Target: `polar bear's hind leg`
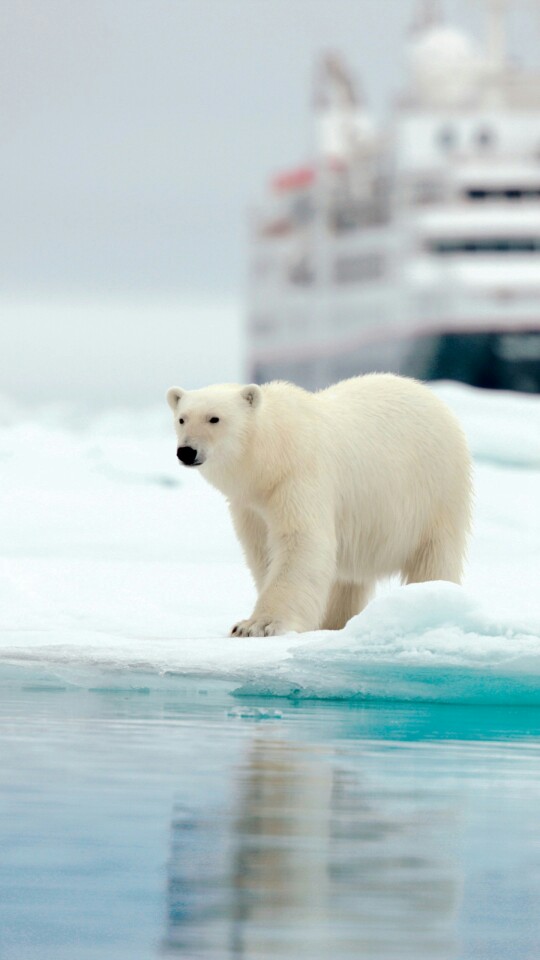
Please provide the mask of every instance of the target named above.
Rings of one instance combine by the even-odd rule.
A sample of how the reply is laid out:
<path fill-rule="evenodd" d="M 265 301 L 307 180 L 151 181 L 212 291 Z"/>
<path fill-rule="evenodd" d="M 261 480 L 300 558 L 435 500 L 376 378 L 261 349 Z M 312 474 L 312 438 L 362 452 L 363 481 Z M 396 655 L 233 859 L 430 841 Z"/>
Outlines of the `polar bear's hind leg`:
<path fill-rule="evenodd" d="M 410 558 L 402 572 L 402 579 L 406 584 L 442 580 L 460 584 L 462 579 L 462 572 L 466 546 L 466 532 L 458 529 L 453 531 L 447 530 L 434 530 Z"/>
<path fill-rule="evenodd" d="M 332 587 L 322 626 L 325 630 L 341 630 L 349 620 L 363 609 L 369 601 L 373 591 L 373 585 L 369 583 L 357 583 L 336 581 Z"/>

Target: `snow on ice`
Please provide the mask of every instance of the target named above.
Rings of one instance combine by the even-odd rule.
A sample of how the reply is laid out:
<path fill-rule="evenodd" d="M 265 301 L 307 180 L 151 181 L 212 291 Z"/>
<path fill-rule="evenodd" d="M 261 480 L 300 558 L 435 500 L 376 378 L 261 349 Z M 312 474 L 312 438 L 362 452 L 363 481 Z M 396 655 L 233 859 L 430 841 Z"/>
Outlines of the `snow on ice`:
<path fill-rule="evenodd" d="M 22 674 L 69 685 L 133 687 L 175 685 L 187 677 L 225 680 L 238 695 L 411 700 L 478 703 L 540 703 L 540 397 L 485 393 L 451 383 L 434 388 L 461 418 L 476 461 L 475 529 L 464 588 L 442 582 L 401 587 L 394 583 L 385 584 L 374 601 L 343 630 L 270 638 L 228 638 L 230 624 L 249 613 L 255 594 L 230 524 L 225 501 L 200 478 L 178 468 L 168 410 L 114 411 L 86 424 L 60 410 L 25 413 L 6 403 L 0 405 L 0 684 Z"/>

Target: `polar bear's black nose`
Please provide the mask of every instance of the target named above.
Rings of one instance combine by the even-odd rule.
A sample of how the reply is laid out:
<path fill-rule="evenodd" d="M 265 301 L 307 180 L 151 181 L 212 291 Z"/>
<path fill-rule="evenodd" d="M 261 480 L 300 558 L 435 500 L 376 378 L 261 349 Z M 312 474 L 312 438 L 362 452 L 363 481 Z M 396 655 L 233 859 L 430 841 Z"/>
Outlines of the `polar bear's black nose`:
<path fill-rule="evenodd" d="M 188 446 L 184 446 L 177 449 L 177 456 L 182 463 L 186 465 L 193 465 L 197 458 L 197 450 L 193 448 Z"/>

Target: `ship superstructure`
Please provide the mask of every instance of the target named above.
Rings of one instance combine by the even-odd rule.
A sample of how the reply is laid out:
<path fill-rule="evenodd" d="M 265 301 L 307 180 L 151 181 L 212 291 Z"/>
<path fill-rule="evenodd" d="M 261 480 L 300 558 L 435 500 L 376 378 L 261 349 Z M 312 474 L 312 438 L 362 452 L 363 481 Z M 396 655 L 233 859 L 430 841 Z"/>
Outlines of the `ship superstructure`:
<path fill-rule="evenodd" d="M 339 55 L 328 55 L 321 64 L 315 81 L 318 152 L 313 163 L 276 177 L 252 227 L 249 333 L 251 377 L 259 382 L 282 377 L 312 389 L 369 370 L 390 370 L 426 378 L 448 376 L 485 386 L 540 391 L 540 74 L 515 68 L 504 53 L 504 3 L 490 0 L 487 41 L 484 48 L 425 8 L 409 39 L 409 82 L 385 130 L 375 124 Z"/>

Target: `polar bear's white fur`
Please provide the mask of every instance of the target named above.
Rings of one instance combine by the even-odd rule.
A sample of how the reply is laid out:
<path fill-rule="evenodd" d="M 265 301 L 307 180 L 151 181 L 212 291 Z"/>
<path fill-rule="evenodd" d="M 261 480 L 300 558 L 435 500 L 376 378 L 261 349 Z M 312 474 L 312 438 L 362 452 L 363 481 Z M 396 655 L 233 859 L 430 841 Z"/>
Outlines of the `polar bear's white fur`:
<path fill-rule="evenodd" d="M 296 630 L 339 629 L 367 603 L 377 580 L 398 572 L 406 583 L 434 580 L 460 581 L 470 521 L 471 471 L 467 443 L 453 414 L 428 388 L 415 381 L 387 374 L 373 374 L 344 381 L 314 394 L 284 382 L 245 386 L 226 384 L 190 391 L 172 387 L 166 396 L 174 414 L 178 456 L 227 496 L 235 528 L 259 592 L 252 616 L 236 624 L 231 633 L 241 636 L 273 635 Z"/>

